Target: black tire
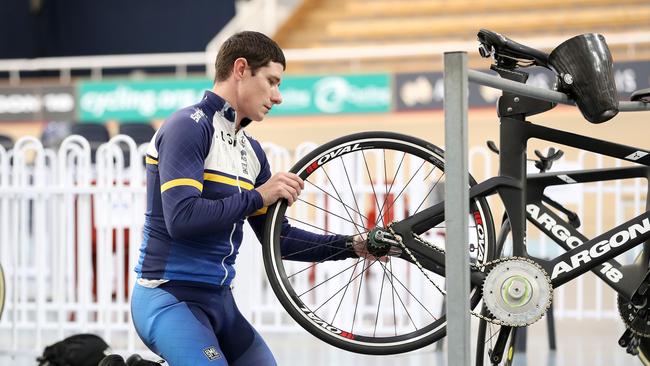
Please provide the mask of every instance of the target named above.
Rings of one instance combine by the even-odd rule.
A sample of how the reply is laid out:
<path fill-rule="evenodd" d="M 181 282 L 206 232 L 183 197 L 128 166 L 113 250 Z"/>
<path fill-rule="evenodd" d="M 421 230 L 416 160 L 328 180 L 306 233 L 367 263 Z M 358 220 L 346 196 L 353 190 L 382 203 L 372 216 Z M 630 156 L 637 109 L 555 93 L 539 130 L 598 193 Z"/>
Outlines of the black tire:
<path fill-rule="evenodd" d="M 363 236 L 370 227 L 381 226 L 440 202 L 429 197 L 444 176 L 443 151 L 430 143 L 410 136 L 386 132 L 365 132 L 342 137 L 317 148 L 298 162 L 291 170 L 305 180 L 305 188 L 298 200 L 289 210 L 285 199 L 269 207 L 264 236 L 263 255 L 267 276 L 278 299 L 294 320 L 316 337 L 338 348 L 365 354 L 391 354 L 411 351 L 433 343 L 445 335 L 444 293 L 433 286 L 444 287 L 444 277 L 418 267 L 411 262 L 390 256 L 387 262 L 354 258 L 338 261 L 326 261 L 309 264 L 284 259 L 292 255 L 281 251 L 281 232 L 283 221 L 287 220 L 294 227 L 302 227 L 313 232 Z M 494 231 L 492 217 L 486 201 L 481 197 L 470 201 L 470 245 L 472 262 L 484 262 L 491 259 L 494 246 Z M 444 247 L 444 222 L 421 235 L 438 245 Z M 480 300 L 480 291 L 472 287 L 471 302 L 473 308 Z M 313 214 L 319 210 L 325 213 L 326 219 L 318 218 Z M 296 220 L 296 216 L 302 212 L 304 218 Z M 403 176 L 413 172 L 409 180 Z M 337 167 L 342 174 L 333 174 Z M 386 287 L 390 295 L 383 295 Z M 470 176 L 470 185 L 476 184 Z M 370 217 L 374 209 L 376 217 Z"/>

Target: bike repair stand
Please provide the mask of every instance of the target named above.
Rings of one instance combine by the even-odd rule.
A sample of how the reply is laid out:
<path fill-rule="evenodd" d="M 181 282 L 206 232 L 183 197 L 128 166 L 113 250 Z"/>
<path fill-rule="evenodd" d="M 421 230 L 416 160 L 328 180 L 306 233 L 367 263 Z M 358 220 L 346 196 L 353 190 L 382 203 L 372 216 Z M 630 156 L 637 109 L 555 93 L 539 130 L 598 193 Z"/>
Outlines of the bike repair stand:
<path fill-rule="evenodd" d="M 445 215 L 447 238 L 445 265 L 446 288 L 448 301 L 446 305 L 448 346 L 447 359 L 447 366 L 469 366 L 471 361 L 470 346 L 470 316 L 468 312 L 470 306 L 469 295 L 470 291 L 469 252 L 469 241 L 467 232 L 469 205 L 467 157 L 468 152 L 467 131 L 468 95 L 467 52 L 451 52 L 444 54 L 444 105 L 445 127 L 445 169 L 446 177 L 444 197 L 445 201 Z"/>
<path fill-rule="evenodd" d="M 468 311 L 469 307 L 469 252 L 466 226 L 469 198 L 467 189 L 460 189 L 468 186 L 467 151 L 468 82 L 471 82 L 524 96 L 551 102 L 576 105 L 566 94 L 501 78 L 467 68 L 467 52 L 445 52 L 444 57 L 444 95 L 445 135 L 447 187 L 445 191 L 445 206 L 448 242 L 447 255 L 445 260 L 447 284 L 447 321 L 448 353 L 447 366 L 470 366 L 470 320 Z M 650 104 L 639 102 L 630 102 L 620 101 L 618 111 L 650 111 Z"/>

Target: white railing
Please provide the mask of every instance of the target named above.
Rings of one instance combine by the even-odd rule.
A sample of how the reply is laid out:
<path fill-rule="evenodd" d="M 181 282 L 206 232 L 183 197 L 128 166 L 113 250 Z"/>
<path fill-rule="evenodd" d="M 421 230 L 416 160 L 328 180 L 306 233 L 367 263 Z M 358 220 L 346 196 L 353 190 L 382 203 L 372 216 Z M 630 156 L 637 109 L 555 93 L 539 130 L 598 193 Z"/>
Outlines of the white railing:
<path fill-rule="evenodd" d="M 6 152 L 0 146 L 0 258 L 6 275 L 7 301 L 0 323 L 0 353 L 40 353 L 45 346 L 74 333 L 89 332 L 99 334 L 116 350 L 132 352 L 144 349 L 133 329 L 129 312 L 129 294 L 134 278 L 145 208 L 144 146 L 137 147 L 130 138 L 119 134 L 97 150 L 96 165 L 91 164 L 89 143 L 79 136 L 68 136 L 57 151 L 45 149 L 37 139 L 26 137 L 19 140 L 12 151 Z M 587 236 L 591 236 L 645 209 L 646 182 L 636 179 L 631 181 L 563 187 L 548 194 L 575 209 L 581 215 Z M 261 248 L 251 230 L 247 228 L 238 261 L 239 270 L 234 292 L 241 310 L 259 331 L 294 331 L 299 328 L 286 315 L 268 286 L 262 265 Z M 586 275 L 559 289 L 555 297 L 556 318 L 616 318 L 615 294 L 592 275 Z M 274 171 L 285 170 L 317 145 L 304 142 L 292 152 L 273 144 L 263 144 Z M 493 174 L 494 156 L 482 148 L 472 148 L 470 154 L 470 166 L 475 168 L 478 180 Z M 555 245 L 530 230 L 529 249 L 533 254 L 548 255 L 558 253 Z M 608 160 L 594 158 L 591 154 L 582 154 L 577 161 L 564 162 L 558 168 L 599 167 L 609 164 Z M 129 151 L 130 161 L 126 169 L 123 151 Z M 634 259 L 633 253 L 620 256 L 628 263 Z M 371 188 L 358 186 L 362 190 Z"/>

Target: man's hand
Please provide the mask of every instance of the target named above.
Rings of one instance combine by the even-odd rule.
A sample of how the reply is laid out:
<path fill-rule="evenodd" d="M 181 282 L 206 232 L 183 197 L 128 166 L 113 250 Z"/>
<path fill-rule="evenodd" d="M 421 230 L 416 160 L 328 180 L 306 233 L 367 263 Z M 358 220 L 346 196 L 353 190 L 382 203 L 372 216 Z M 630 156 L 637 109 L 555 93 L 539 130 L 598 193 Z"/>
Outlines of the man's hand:
<path fill-rule="evenodd" d="M 274 203 L 283 198 L 287 200 L 290 207 L 297 199 L 304 187 L 304 182 L 298 175 L 291 173 L 280 172 L 275 174 L 266 182 L 256 189 L 262 197 L 265 207 Z"/>

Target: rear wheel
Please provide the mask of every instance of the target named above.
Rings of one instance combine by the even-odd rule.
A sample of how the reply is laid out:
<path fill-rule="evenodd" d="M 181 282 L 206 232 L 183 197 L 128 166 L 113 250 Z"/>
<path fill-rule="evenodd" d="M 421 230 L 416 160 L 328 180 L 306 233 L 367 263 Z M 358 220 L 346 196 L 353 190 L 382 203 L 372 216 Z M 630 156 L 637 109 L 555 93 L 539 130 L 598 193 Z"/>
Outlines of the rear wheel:
<path fill-rule="evenodd" d="M 367 132 L 343 137 L 319 147 L 306 156 L 290 170 L 305 180 L 305 188 L 298 200 L 289 209 L 285 201 L 278 202 L 268 209 L 263 252 L 265 267 L 272 288 L 287 312 L 306 330 L 331 345 L 354 352 L 373 354 L 389 354 L 410 351 L 435 342 L 445 335 L 445 277 L 423 269 L 393 253 L 386 262 L 368 259 L 354 258 L 339 261 L 297 262 L 291 260 L 293 253 L 282 252 L 283 221 L 287 220 L 291 226 L 322 234 L 343 234 L 365 239 L 372 228 L 385 227 L 393 221 L 401 220 L 442 201 L 445 177 L 443 151 L 425 141 L 408 136 L 384 132 Z M 470 201 L 469 223 L 470 255 L 472 263 L 489 261 L 493 254 L 494 230 L 488 204 L 482 197 Z M 445 249 L 445 225 L 444 221 L 420 236 L 441 249 Z M 471 303 L 473 308 L 480 299 L 480 290 L 471 288 Z M 300 252 L 311 250 L 308 243 Z"/>

